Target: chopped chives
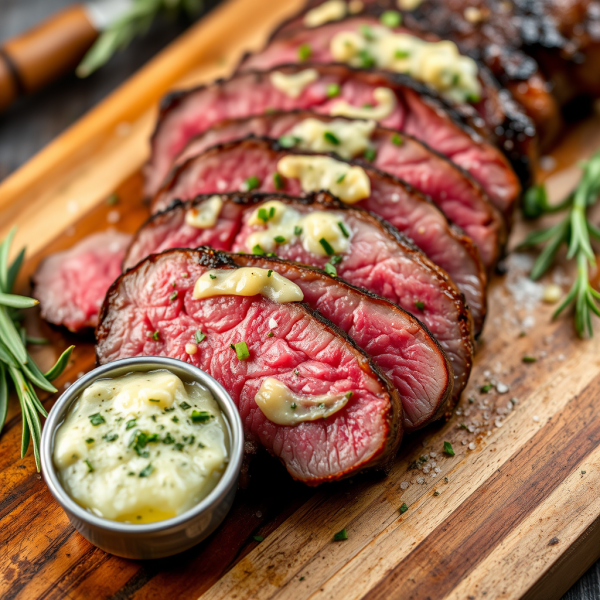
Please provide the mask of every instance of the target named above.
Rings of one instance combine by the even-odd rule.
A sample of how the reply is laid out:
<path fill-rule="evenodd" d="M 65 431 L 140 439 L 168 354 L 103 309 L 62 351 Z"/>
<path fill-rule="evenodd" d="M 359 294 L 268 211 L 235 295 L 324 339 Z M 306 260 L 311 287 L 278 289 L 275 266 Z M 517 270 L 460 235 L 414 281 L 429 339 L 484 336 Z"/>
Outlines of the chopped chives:
<path fill-rule="evenodd" d="M 372 162 L 375 160 L 376 156 L 376 150 L 373 148 L 367 148 L 364 153 L 364 157 L 367 161 Z"/>
<path fill-rule="evenodd" d="M 244 187 L 245 191 L 251 191 L 258 188 L 260 185 L 260 181 L 257 176 L 250 176 L 244 183 Z"/>
<path fill-rule="evenodd" d="M 399 146 L 403 144 L 403 140 L 401 136 L 397 133 L 393 135 L 391 139 L 393 144 L 397 146 Z"/>
<path fill-rule="evenodd" d="M 90 473 L 94 471 L 94 469 L 92 465 L 88 459 L 85 459 L 84 462 L 87 465 L 88 469 L 88 473 Z"/>
<path fill-rule="evenodd" d="M 139 477 L 143 478 L 145 477 L 149 477 L 154 470 L 154 467 L 151 465 L 153 464 L 149 464 L 139 473 Z"/>
<path fill-rule="evenodd" d="M 338 137 L 333 133 L 329 131 L 325 131 L 323 135 L 325 141 L 337 146 L 341 143 Z"/>
<path fill-rule="evenodd" d="M 329 262 L 324 265 L 324 271 L 329 275 L 333 277 L 337 277 L 337 271 L 335 267 Z"/>
<path fill-rule="evenodd" d="M 285 185 L 284 180 L 281 174 L 277 172 L 276 171 L 273 175 L 273 180 L 275 189 L 279 190 L 283 189 Z"/>
<path fill-rule="evenodd" d="M 328 98 L 332 98 L 336 97 L 340 95 L 341 91 L 340 85 L 336 83 L 332 83 L 334 84 L 329 84 L 326 89 L 326 93 Z"/>
<path fill-rule="evenodd" d="M 174 291 L 169 298 L 170 301 L 174 301 L 178 296 L 178 292 L 176 291 Z"/>
<path fill-rule="evenodd" d="M 298 226 L 295 226 L 294 229 L 294 235 L 298 236 L 302 234 L 303 230 L 303 228 Z"/>
<path fill-rule="evenodd" d="M 415 307 L 422 311 L 423 309 L 424 311 L 425 306 L 424 302 L 419 300 L 420 301 L 415 301 Z"/>
<path fill-rule="evenodd" d="M 350 234 L 345 225 L 343 222 L 338 222 L 338 225 L 342 233 L 345 238 L 349 238 L 350 236 Z"/>
<path fill-rule="evenodd" d="M 203 423 L 207 422 L 215 416 L 207 411 L 201 411 L 193 410 L 191 415 L 191 419 L 193 423 Z"/>
<path fill-rule="evenodd" d="M 264 250 L 262 248 L 259 244 L 256 244 L 252 249 L 252 253 L 256 255 L 259 255 L 264 256 L 265 254 Z"/>
<path fill-rule="evenodd" d="M 309 59 L 312 55 L 312 49 L 310 45 L 306 44 L 302 44 L 298 49 L 298 57 L 300 61 L 305 61 Z"/>
<path fill-rule="evenodd" d="M 231 344 L 232 349 L 234 349 L 239 360 L 247 360 L 250 356 L 248 348 L 246 342 L 243 341 L 235 344 Z"/>
<path fill-rule="evenodd" d="M 299 138 L 294 136 L 288 135 L 283 135 L 278 139 L 278 143 L 281 147 L 286 148 L 290 148 L 298 144 L 302 140 Z"/>
<path fill-rule="evenodd" d="M 286 238 L 280 235 L 278 235 L 273 238 L 276 243 L 279 244 L 283 244 L 286 242 Z"/>
<path fill-rule="evenodd" d="M 383 13 L 380 18 L 381 23 L 387 27 L 393 28 L 399 26 L 402 21 L 402 15 L 398 11 L 388 10 Z"/>
<path fill-rule="evenodd" d="M 335 252 L 333 248 L 329 242 L 324 238 L 320 238 L 319 242 L 325 251 L 328 256 L 332 256 Z"/>
<path fill-rule="evenodd" d="M 99 413 L 96 413 L 89 416 L 90 421 L 93 426 L 97 426 L 102 424 L 106 422 L 103 416 Z"/>

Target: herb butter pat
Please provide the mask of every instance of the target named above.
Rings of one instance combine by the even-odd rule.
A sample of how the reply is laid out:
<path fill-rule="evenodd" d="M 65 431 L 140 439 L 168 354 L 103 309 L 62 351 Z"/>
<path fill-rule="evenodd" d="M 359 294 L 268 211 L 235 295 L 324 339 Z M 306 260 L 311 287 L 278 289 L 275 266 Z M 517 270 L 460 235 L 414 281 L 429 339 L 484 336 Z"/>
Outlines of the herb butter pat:
<path fill-rule="evenodd" d="M 97 381 L 84 391 L 71 408 L 65 420 L 57 431 L 53 459 L 65 490 L 79 504 L 98 516 L 117 521 L 133 523 L 148 523 L 173 517 L 190 509 L 208 495 L 220 480 L 229 459 L 229 439 L 227 427 L 218 404 L 209 391 L 197 383 L 187 384 L 166 369 L 145 373 L 133 373 L 122 377 Z M 193 419 L 200 413 L 204 419 Z"/>

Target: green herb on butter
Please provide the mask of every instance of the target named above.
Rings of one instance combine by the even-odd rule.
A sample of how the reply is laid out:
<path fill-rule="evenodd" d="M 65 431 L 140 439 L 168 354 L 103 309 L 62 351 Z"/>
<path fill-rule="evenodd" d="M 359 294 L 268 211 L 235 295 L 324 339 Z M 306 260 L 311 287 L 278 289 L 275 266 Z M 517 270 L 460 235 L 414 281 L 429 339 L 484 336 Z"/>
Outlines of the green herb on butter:
<path fill-rule="evenodd" d="M 85 459 L 84 462 L 87 465 L 88 469 L 88 473 L 94 472 L 94 469 L 92 465 L 88 459 Z"/>
<path fill-rule="evenodd" d="M 319 242 L 325 251 L 328 256 L 332 256 L 335 252 L 333 248 L 329 242 L 324 238 L 320 238 Z"/>
<path fill-rule="evenodd" d="M 200 411 L 194 410 L 191 415 L 191 419 L 193 423 L 205 423 L 215 417 L 213 415 L 207 411 Z"/>
<path fill-rule="evenodd" d="M 89 416 L 90 421 L 93 426 L 97 426 L 102 424 L 106 422 L 103 416 L 99 413 L 96 413 Z"/>
<path fill-rule="evenodd" d="M 132 419 L 126 422 L 126 430 L 132 429 L 132 428 L 136 426 L 136 419 Z"/>
<path fill-rule="evenodd" d="M 154 470 L 154 467 L 151 465 L 153 464 L 149 464 L 139 473 L 139 477 L 149 477 Z"/>

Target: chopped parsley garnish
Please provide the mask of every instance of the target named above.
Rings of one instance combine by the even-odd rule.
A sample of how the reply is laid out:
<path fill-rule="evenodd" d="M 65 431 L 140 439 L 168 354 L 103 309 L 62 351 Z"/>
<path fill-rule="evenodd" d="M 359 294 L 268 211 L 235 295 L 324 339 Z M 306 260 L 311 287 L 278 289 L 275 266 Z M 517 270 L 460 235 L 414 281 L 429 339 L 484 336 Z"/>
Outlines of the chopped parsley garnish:
<path fill-rule="evenodd" d="M 331 256 L 330 261 L 332 265 L 337 265 L 341 263 L 342 261 L 342 257 L 338 255 L 333 255 L 335 256 Z"/>
<path fill-rule="evenodd" d="M 177 290 L 173 292 L 169 298 L 170 301 L 174 301 L 178 297 L 178 293 Z"/>
<path fill-rule="evenodd" d="M 107 442 L 112 442 L 117 440 L 118 438 L 118 434 L 114 433 L 109 433 L 102 436 L 102 439 L 106 441 Z"/>
<path fill-rule="evenodd" d="M 329 242 L 324 238 L 320 238 L 319 242 L 325 251 L 328 256 L 332 256 L 335 252 L 333 248 Z"/>
<path fill-rule="evenodd" d="M 362 49 L 357 52 L 357 57 L 360 61 L 360 67 L 367 69 L 373 67 L 375 64 L 375 59 L 366 49 Z"/>
<path fill-rule="evenodd" d="M 271 331 L 269 331 L 267 335 L 267 337 L 273 337 L 274 335 L 275 334 Z"/>
<path fill-rule="evenodd" d="M 343 222 L 338 222 L 338 225 L 342 233 L 345 238 L 349 238 L 350 236 L 350 234 L 348 230 Z"/>
<path fill-rule="evenodd" d="M 336 83 L 333 83 L 328 85 L 326 89 L 326 93 L 328 98 L 332 98 L 336 97 L 340 95 L 341 91 L 340 85 Z"/>
<path fill-rule="evenodd" d="M 88 469 L 88 473 L 90 473 L 94 471 L 94 469 L 92 465 L 88 459 L 85 459 L 84 462 L 87 465 Z"/>
<path fill-rule="evenodd" d="M 179 417 L 178 419 L 177 415 L 174 415 L 171 420 L 176 423 L 180 422 L 179 421 Z"/>
<path fill-rule="evenodd" d="M 97 426 L 105 423 L 106 422 L 103 416 L 99 413 L 96 413 L 89 416 L 90 421 L 93 426 Z"/>
<path fill-rule="evenodd" d="M 309 59 L 312 55 L 312 49 L 310 45 L 306 44 L 302 44 L 298 49 L 298 57 L 300 61 L 305 61 Z"/>
<path fill-rule="evenodd" d="M 267 277 L 271 277 L 271 276 L 273 272 L 273 270 L 269 269 L 267 275 Z"/>
<path fill-rule="evenodd" d="M 183 410 L 187 410 L 192 407 L 186 402 L 184 401 L 182 402 L 180 402 L 179 405 Z"/>
<path fill-rule="evenodd" d="M 295 226 L 294 229 L 294 235 L 298 236 L 302 234 L 303 230 L 303 228 L 299 226 Z"/>
<path fill-rule="evenodd" d="M 128 430 L 136 426 L 136 419 L 132 419 L 132 420 L 127 421 L 126 426 L 126 430 Z"/>
<path fill-rule="evenodd" d="M 242 342 L 237 343 L 230 346 L 236 353 L 238 360 L 247 360 L 250 356 L 248 348 L 246 342 L 242 341 Z"/>
<path fill-rule="evenodd" d="M 376 156 L 376 150 L 373 148 L 367 148 L 364 153 L 364 157 L 367 161 L 372 162 L 375 160 Z"/>
<path fill-rule="evenodd" d="M 455 453 L 452 446 L 450 442 L 446 441 L 444 441 L 443 448 L 444 453 L 445 453 L 450 456 L 455 456 Z"/>
<path fill-rule="evenodd" d="M 337 146 L 341 143 L 338 137 L 333 133 L 329 131 L 325 131 L 323 135 L 325 141 Z"/>
<path fill-rule="evenodd" d="M 293 147 L 299 143 L 301 139 L 295 136 L 287 135 L 282 135 L 278 140 L 278 144 L 283 148 L 289 148 Z"/>
<path fill-rule="evenodd" d="M 215 416 L 207 411 L 200 411 L 194 410 L 191 415 L 191 419 L 193 423 L 206 423 Z"/>
<path fill-rule="evenodd" d="M 348 539 L 347 531 L 345 528 L 335 534 L 333 539 L 335 540 L 333 541 L 343 541 Z"/>
<path fill-rule="evenodd" d="M 269 210 L 263 207 L 258 209 L 257 215 L 259 219 L 263 221 L 266 224 L 269 220 L 273 218 L 276 212 L 275 206 L 271 206 Z"/>
<path fill-rule="evenodd" d="M 538 360 L 537 359 L 536 357 L 526 355 L 522 357 L 522 362 L 525 363 L 534 363 Z"/>
<path fill-rule="evenodd" d="M 158 433 L 155 433 L 148 436 L 147 437 L 147 443 L 156 443 L 160 440 L 159 439 Z"/>
<path fill-rule="evenodd" d="M 209 272 L 209 277 L 212 281 L 213 280 L 217 279 L 217 276 L 210 273 Z"/>
<path fill-rule="evenodd" d="M 359 29 L 360 32 L 365 39 L 369 41 L 374 41 L 375 37 L 373 33 L 373 31 L 371 27 L 367 25 L 361 25 Z"/>
<path fill-rule="evenodd" d="M 403 503 L 399 509 L 401 514 L 405 513 L 408 509 L 408 505 L 405 503 Z"/>
<path fill-rule="evenodd" d="M 394 54 L 395 59 L 405 59 L 410 57 L 411 53 L 407 50 L 401 49 L 397 49 Z"/>
<path fill-rule="evenodd" d="M 275 189 L 280 190 L 284 188 L 285 184 L 284 179 L 280 173 L 276 172 L 273 175 L 273 180 Z"/>
<path fill-rule="evenodd" d="M 193 444 L 195 440 L 195 436 L 193 435 L 189 435 L 191 436 L 183 436 L 183 442 L 189 444 Z"/>
<path fill-rule="evenodd" d="M 415 307 L 422 311 L 423 309 L 424 311 L 425 306 L 424 302 L 419 300 L 420 301 L 415 301 Z"/>
<path fill-rule="evenodd" d="M 278 235 L 273 238 L 276 243 L 279 244 L 283 244 L 286 242 L 286 238 L 280 235 Z"/>
<path fill-rule="evenodd" d="M 184 444 L 179 442 L 174 444 L 173 449 L 177 451 L 183 451 L 184 447 Z"/>
<path fill-rule="evenodd" d="M 364 103 L 362 106 L 362 108 L 366 109 L 370 109 L 374 108 L 373 104 L 371 103 Z"/>
<path fill-rule="evenodd" d="M 253 539 L 258 542 L 262 542 L 264 539 L 264 537 L 260 536 L 256 535 L 258 536 L 253 536 Z"/>
<path fill-rule="evenodd" d="M 207 336 L 201 330 L 197 330 L 194 335 L 194 338 L 197 344 L 201 343 Z"/>
<path fill-rule="evenodd" d="M 149 464 L 139 473 L 139 477 L 149 477 L 154 470 L 154 467 L 151 465 L 153 464 Z"/>
<path fill-rule="evenodd" d="M 171 435 L 170 432 L 167 432 L 164 438 L 163 437 L 162 443 L 167 444 L 172 444 L 176 441 L 175 440 Z"/>
<path fill-rule="evenodd" d="M 488 393 L 493 387 L 494 386 L 490 383 L 485 383 L 484 385 L 480 386 L 479 391 L 482 393 Z"/>
<path fill-rule="evenodd" d="M 391 28 L 398 27 L 402 21 L 402 16 L 399 12 L 391 10 L 383 12 L 380 18 L 381 23 L 385 26 Z"/>
<path fill-rule="evenodd" d="M 251 191 L 258 188 L 260 185 L 260 181 L 257 176 L 250 176 L 244 183 L 244 187 L 245 191 Z"/>
<path fill-rule="evenodd" d="M 344 180 L 346 176 L 346 173 L 344 173 L 340 175 L 336 181 L 338 183 L 342 183 Z"/>
<path fill-rule="evenodd" d="M 401 136 L 398 134 L 394 134 L 391 139 L 392 143 L 397 146 L 401 146 L 403 144 L 403 140 Z"/>
<path fill-rule="evenodd" d="M 324 271 L 329 275 L 333 277 L 337 277 L 337 271 L 335 267 L 329 262 L 324 265 Z"/>
<path fill-rule="evenodd" d="M 159 403 L 160 401 L 159 399 L 155 399 L 149 398 L 149 402 Z"/>
<path fill-rule="evenodd" d="M 297 404 L 294 402 L 293 402 L 290 407 L 291 407 L 292 410 L 295 410 L 297 408 Z"/>
<path fill-rule="evenodd" d="M 148 435 L 140 430 L 136 430 L 132 435 L 130 439 L 129 446 L 140 456 L 148 458 L 149 454 L 146 450 L 145 452 L 144 449 L 148 442 Z"/>
<path fill-rule="evenodd" d="M 264 250 L 262 248 L 259 244 L 256 244 L 252 249 L 252 253 L 255 255 L 259 255 L 264 256 L 265 254 Z"/>
<path fill-rule="evenodd" d="M 175 409 L 175 407 L 173 406 L 169 407 L 165 407 L 164 410 L 165 413 L 174 411 Z"/>
<path fill-rule="evenodd" d="M 151 337 L 155 341 L 159 341 L 159 335 L 160 335 L 158 330 L 155 330 Z"/>
<path fill-rule="evenodd" d="M 93 438 L 89 438 L 85 440 L 86 444 L 90 444 L 94 443 L 95 439 Z"/>
<path fill-rule="evenodd" d="M 433 492 L 433 496 L 437 497 L 438 496 L 440 495 L 440 492 L 436 490 Z"/>

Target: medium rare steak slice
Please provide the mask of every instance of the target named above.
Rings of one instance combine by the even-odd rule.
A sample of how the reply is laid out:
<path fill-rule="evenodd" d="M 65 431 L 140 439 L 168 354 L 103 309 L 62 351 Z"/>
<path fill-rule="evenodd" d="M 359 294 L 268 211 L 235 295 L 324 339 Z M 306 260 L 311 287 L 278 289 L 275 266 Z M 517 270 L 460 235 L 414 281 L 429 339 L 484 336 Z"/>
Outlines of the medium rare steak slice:
<path fill-rule="evenodd" d="M 341 62 L 355 67 L 368 68 L 372 67 L 407 74 L 435 90 L 459 112 L 470 118 L 480 116 L 486 136 L 504 151 L 525 184 L 531 180 L 531 161 L 537 157 L 535 128 L 520 106 L 511 99 L 509 94 L 502 94 L 490 72 L 467 55 L 460 55 L 455 44 L 445 41 L 431 33 L 423 34 L 403 26 L 387 27 L 374 15 L 362 14 L 315 27 L 305 28 L 273 40 L 260 52 L 246 56 L 239 68 L 240 71 L 251 69 L 265 70 L 284 64 L 302 62 L 302 56 L 310 49 L 310 62 L 315 63 L 328 63 Z"/>
<path fill-rule="evenodd" d="M 234 212 L 225 205 L 232 202 L 242 206 L 240 229 L 231 247 L 236 251 L 251 253 L 275 251 L 279 257 L 335 272 L 350 283 L 384 297 L 413 314 L 429 328 L 447 354 L 454 371 L 454 399 L 458 398 L 470 374 L 473 349 L 471 317 L 456 287 L 443 271 L 434 265 L 396 230 L 375 216 L 358 209 L 345 207 L 327 194 L 321 193 L 307 198 L 297 199 L 278 194 L 221 195 L 224 210 Z M 154 215 L 138 232 L 125 259 L 126 268 L 136 263 L 141 257 L 173 247 L 181 247 L 183 243 L 195 246 L 193 232 L 185 219 L 189 210 L 197 210 L 212 197 L 204 196 L 185 204 L 177 203 L 168 211 Z M 196 238 L 206 240 L 210 233 L 199 229 Z M 338 253 L 329 258 L 327 249 Z M 350 236 L 346 239 L 342 229 Z M 259 225 L 250 225 L 258 220 Z"/>
<path fill-rule="evenodd" d="M 347 163 L 331 159 L 326 156 L 303 153 L 290 149 L 283 149 L 273 140 L 251 138 L 229 142 L 211 149 L 182 165 L 162 192 L 157 195 L 152 206 L 153 212 L 165 208 L 175 199 L 188 200 L 202 193 L 242 190 L 250 184 L 253 189 L 266 192 L 282 191 L 298 196 L 310 191 L 326 190 L 341 198 L 356 203 L 359 197 L 343 198 L 344 181 L 336 183 L 350 167 Z M 363 193 L 357 205 L 385 219 L 410 238 L 435 263 L 447 272 L 466 298 L 472 314 L 477 332 L 481 331 L 486 311 L 486 275 L 477 250 L 470 239 L 449 224 L 443 214 L 420 193 L 395 177 L 380 172 L 364 163 L 354 168 L 366 181 L 370 188 Z M 321 162 L 315 165 L 307 164 L 298 178 L 281 176 L 289 173 L 282 168 L 285 161 L 309 161 L 313 159 Z M 322 168 L 326 170 L 308 190 L 304 185 L 311 172 L 316 174 Z"/>
<path fill-rule="evenodd" d="M 402 401 L 405 431 L 410 432 L 423 427 L 442 414 L 452 393 L 453 377 L 452 367 L 436 340 L 416 318 L 389 301 L 351 285 L 322 271 L 280 259 L 243 255 L 232 255 L 233 260 L 237 266 L 254 266 L 271 269 L 297 284 L 302 290 L 307 304 L 343 330 L 366 352 L 388 377 L 399 393 Z"/>
<path fill-rule="evenodd" d="M 241 414 L 247 440 L 261 444 L 282 462 L 293 477 L 312 485 L 349 476 L 368 467 L 386 464 L 395 455 L 402 437 L 402 416 L 399 395 L 365 354 L 339 329 L 302 303 L 278 303 L 261 296 L 220 295 L 198 299 L 194 297 L 195 282 L 213 269 L 236 269 L 208 251 L 175 250 L 150 257 L 119 278 L 110 289 L 102 309 L 97 335 L 97 359 L 100 364 L 132 356 L 167 356 L 183 360 L 200 367 L 220 382 L 231 395 Z M 255 399 L 267 380 L 287 387 L 286 393 L 297 399 L 301 411 L 321 410 L 316 404 L 339 398 L 332 406 L 338 409 L 328 416 L 291 425 L 277 424 L 266 417 Z M 244 342 L 249 356 L 239 355 L 229 345 Z M 205 335 L 201 342 L 197 331 Z"/>
<path fill-rule="evenodd" d="M 110 285 L 121 273 L 121 263 L 131 239 L 130 235 L 112 231 L 107 231 L 90 235 L 68 250 L 51 255 L 42 262 L 33 276 L 33 295 L 40 303 L 42 317 L 52 324 L 64 326 L 74 332 L 95 327 L 98 321 L 98 311 L 104 299 L 105 294 Z"/>
<path fill-rule="evenodd" d="M 482 260 L 488 271 L 493 270 L 506 240 L 506 233 L 503 219 L 481 188 L 467 173 L 414 137 L 381 127 L 373 127 L 368 122 L 324 115 L 307 111 L 295 111 L 286 113 L 281 112 L 235 120 L 221 122 L 192 140 L 176 160 L 176 166 L 217 144 L 253 135 L 278 139 L 283 136 L 282 143 L 309 150 L 324 149 L 341 154 L 344 158 L 362 161 L 405 181 L 431 198 L 447 217 L 470 237 L 479 249 Z M 342 142 L 342 151 L 339 144 L 327 142 L 321 129 L 329 128 L 334 132 L 348 133 L 349 143 Z M 365 151 L 371 152 L 368 160 L 364 157 Z"/>
<path fill-rule="evenodd" d="M 387 127 L 414 135 L 470 173 L 504 214 L 510 215 L 520 192 L 519 182 L 503 154 L 483 138 L 453 110 L 424 87 L 403 75 L 353 69 L 342 65 L 292 65 L 279 67 L 271 71 L 242 73 L 230 79 L 171 95 L 163 102 L 159 120 L 152 141 L 152 155 L 145 169 L 148 193 L 155 193 L 168 173 L 174 160 L 191 138 L 223 120 L 263 114 L 271 110 L 311 109 L 319 113 L 375 119 Z M 274 72 L 280 73 L 277 77 L 302 83 L 293 92 L 280 90 L 273 82 Z M 306 84 L 307 76 L 314 79 Z"/>

